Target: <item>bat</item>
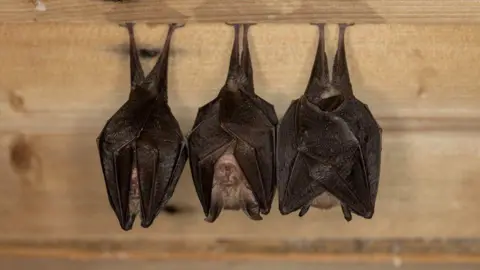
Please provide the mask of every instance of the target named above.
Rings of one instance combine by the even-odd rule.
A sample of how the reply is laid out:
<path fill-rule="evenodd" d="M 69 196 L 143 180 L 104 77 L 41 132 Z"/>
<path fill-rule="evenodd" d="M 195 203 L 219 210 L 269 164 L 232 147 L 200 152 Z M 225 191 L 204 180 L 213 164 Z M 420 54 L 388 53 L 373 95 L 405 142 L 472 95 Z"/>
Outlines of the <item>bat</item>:
<path fill-rule="evenodd" d="M 248 30 L 250 26 L 246 24 L 242 25 L 233 25 L 235 32 L 234 42 L 231 54 L 227 79 L 216 98 L 199 108 L 192 130 L 187 137 L 189 153 L 189 160 L 194 184 L 205 215 L 205 221 L 212 223 L 217 219 L 223 209 L 230 210 L 242 210 L 252 220 L 263 220 L 261 214 L 265 215 L 269 213 L 276 187 L 275 152 L 276 128 L 278 121 L 273 105 L 264 100 L 255 94 L 253 80 L 253 72 L 248 42 Z M 240 30 L 243 26 L 242 51 L 240 56 Z"/>
<path fill-rule="evenodd" d="M 184 25 L 170 24 L 166 40 L 162 51 L 152 71 L 145 77 L 140 63 L 135 41 L 133 23 L 127 23 L 130 45 L 130 75 L 131 87 L 128 99 L 121 107 L 107 122 L 97 139 L 97 144 L 104 178 L 108 195 L 109 202 L 116 215 L 122 229 L 126 231 L 131 230 L 136 216 L 140 215 L 142 227 L 146 228 L 150 227 L 156 217 L 172 196 L 187 159 L 187 150 L 186 140 L 181 131 L 179 125 L 168 104 L 167 86 L 168 64 L 170 45 L 174 30 Z"/>
<path fill-rule="evenodd" d="M 333 65 L 332 77 L 330 80 L 324 38 L 324 24 L 319 24 L 319 40 L 315 60 L 307 87 L 303 95 L 292 102 L 280 122 L 278 129 L 278 141 L 277 174 L 280 213 L 286 215 L 300 209 L 300 216 L 305 215 L 311 206 L 321 209 L 329 209 L 339 205 L 347 222 L 352 219 L 352 212 L 369 220 L 373 217 L 378 187 L 381 161 L 382 130 L 367 106 L 355 97 L 350 80 L 345 50 L 345 30 L 350 25 L 340 23 L 338 45 Z"/>

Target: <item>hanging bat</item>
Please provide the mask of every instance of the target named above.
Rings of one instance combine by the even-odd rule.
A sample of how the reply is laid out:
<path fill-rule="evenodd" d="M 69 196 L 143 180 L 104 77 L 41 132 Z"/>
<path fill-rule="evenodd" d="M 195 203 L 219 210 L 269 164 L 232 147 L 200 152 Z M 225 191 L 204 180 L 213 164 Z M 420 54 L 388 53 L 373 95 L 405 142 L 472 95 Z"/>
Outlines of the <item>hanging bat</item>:
<path fill-rule="evenodd" d="M 270 210 L 276 186 L 275 165 L 275 152 L 276 128 L 278 121 L 273 106 L 255 94 L 253 82 L 253 72 L 248 43 L 248 31 L 249 25 L 243 25 L 243 49 L 240 57 L 240 25 L 234 25 L 235 35 L 226 82 L 215 99 L 199 108 L 191 133 L 187 136 L 190 162 L 192 176 L 198 197 L 202 205 L 206 217 L 205 221 L 213 223 L 218 217 L 222 209 L 231 210 L 242 210 L 251 220 L 263 220 L 260 214 L 267 215 Z"/>
<path fill-rule="evenodd" d="M 370 220 L 373 216 L 379 180 L 381 157 L 381 144 L 382 130 L 374 118 L 368 107 L 354 96 L 349 76 L 345 50 L 344 37 L 347 24 L 339 24 L 339 33 L 338 48 L 334 59 L 332 79 L 330 81 L 324 41 L 324 24 L 318 25 L 320 34 L 315 61 L 307 88 L 301 97 L 293 101 L 279 124 L 278 139 L 278 178 L 279 206 L 280 212 L 284 215 L 301 209 L 299 216 L 305 215 L 311 206 L 322 209 L 329 209 L 337 205 L 341 205 L 344 217 L 349 222 L 352 218 L 351 212 Z"/>
<path fill-rule="evenodd" d="M 107 122 L 97 139 L 98 148 L 109 201 L 123 230 L 127 231 L 132 228 L 136 215 L 140 214 L 142 227 L 149 228 L 161 210 L 172 196 L 187 159 L 186 140 L 182 134 L 179 125 L 168 104 L 167 83 L 168 63 L 170 44 L 174 30 L 182 26 L 175 24 L 170 24 L 167 36 L 161 55 L 152 70 L 145 78 L 138 56 L 132 23 L 127 23 L 130 43 L 130 74 L 131 88 L 129 98 L 123 105 Z"/>

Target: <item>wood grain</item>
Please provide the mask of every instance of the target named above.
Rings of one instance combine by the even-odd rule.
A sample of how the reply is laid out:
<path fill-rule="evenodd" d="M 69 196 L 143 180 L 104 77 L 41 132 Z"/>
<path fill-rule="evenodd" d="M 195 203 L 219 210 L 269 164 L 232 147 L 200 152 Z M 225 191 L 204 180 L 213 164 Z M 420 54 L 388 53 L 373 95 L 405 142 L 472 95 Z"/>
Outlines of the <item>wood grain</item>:
<path fill-rule="evenodd" d="M 188 168 L 184 172 L 171 202 L 181 210 L 175 215 L 162 214 L 150 230 L 137 229 L 125 234 L 119 227 L 116 219 L 108 204 L 95 145 L 96 134 L 68 135 L 22 135 L 5 134 L 1 136 L 0 167 L 3 177 L 0 200 L 2 208 L 1 239 L 81 239 L 85 238 L 116 239 L 148 239 L 152 240 L 173 239 L 241 239 L 312 240 L 324 238 L 373 238 L 424 237 L 467 238 L 480 237 L 478 198 L 480 168 L 476 165 L 480 162 L 480 143 L 478 133 L 444 132 L 410 133 L 398 132 L 385 132 L 383 162 L 380 188 L 375 217 L 371 220 L 356 218 L 350 223 L 345 222 L 339 209 L 327 212 L 312 211 L 302 220 L 297 215 L 280 216 L 275 203 L 273 212 L 263 221 L 258 223 L 249 220 L 240 212 L 224 211 L 216 224 L 206 223 L 195 193 Z M 24 149 L 22 153 L 14 155 L 14 149 Z"/>
<path fill-rule="evenodd" d="M 179 209 L 175 214 L 162 214 L 149 231 L 137 227 L 129 233 L 122 232 L 107 200 L 94 140 L 108 117 L 123 103 L 128 94 L 129 73 L 126 30 L 113 24 L 80 24 L 44 23 L 40 24 L 3 24 L 0 29 L 2 60 L 0 67 L 0 229 L 0 254 L 62 254 L 67 257 L 79 250 L 86 252 L 90 247 L 97 256 L 102 256 L 105 246 L 120 253 L 130 249 L 130 254 L 151 254 L 175 252 L 187 256 L 192 252 L 228 253 L 234 251 L 241 253 L 278 251 L 280 255 L 290 252 L 304 253 L 348 251 L 357 254 L 364 252 L 389 252 L 399 246 L 411 245 L 411 252 L 425 253 L 432 248 L 440 254 L 469 254 L 465 260 L 478 261 L 480 232 L 479 164 L 480 160 L 480 79 L 480 26 L 472 25 L 421 26 L 417 25 L 357 25 L 348 30 L 347 53 L 352 81 L 358 96 L 368 104 L 385 129 L 381 181 L 376 213 L 372 221 L 356 217 L 350 224 L 345 222 L 339 209 L 327 212 L 313 211 L 301 219 L 294 215 L 282 216 L 275 210 L 260 223 L 251 222 L 240 212 L 224 212 L 215 224 L 206 224 L 186 167 L 171 204 Z M 169 72 L 170 104 L 185 133 L 190 129 L 198 108 L 215 96 L 225 79 L 233 34 L 232 29 L 223 24 L 191 24 L 177 31 L 174 37 Z M 259 94 L 274 104 L 278 115 L 282 115 L 289 103 L 304 91 L 311 68 L 317 40 L 316 28 L 308 25 L 268 24 L 252 27 L 250 37 L 256 87 Z M 156 59 L 152 55 L 161 50 L 166 27 L 138 24 L 136 29 L 144 67 L 151 67 Z M 329 24 L 327 49 L 330 59 L 335 51 L 337 28 Z M 373 249 L 355 249 L 359 243 L 370 243 L 376 241 Z M 410 239 L 420 239 L 420 244 L 411 244 Z M 387 242 L 391 239 L 402 239 L 407 242 Z M 70 246 L 74 251 L 61 253 Z M 427 239 L 438 239 L 429 245 Z"/>
<path fill-rule="evenodd" d="M 66 269 L 79 270 L 83 270 L 87 269 L 92 270 L 129 270 L 134 269 L 151 270 L 155 270 L 160 268 L 166 270 L 182 270 L 187 269 L 210 270 L 244 270 L 260 268 L 267 270 L 293 270 L 297 269 L 308 270 L 322 269 L 327 270 L 394 270 L 401 266 L 401 269 L 408 270 L 474 270 L 478 269 L 478 264 L 451 264 L 439 263 L 433 264 L 413 263 L 398 261 L 385 262 L 380 264 L 374 263 L 332 263 L 306 262 L 272 261 L 244 261 L 240 260 L 224 261 L 211 260 L 209 261 L 195 260 L 191 261 L 181 260 L 145 261 L 111 260 L 107 260 L 79 261 L 71 260 L 8 258 L 0 258 L 0 266 L 4 269 L 27 270 L 33 269 L 40 270 L 61 270 Z"/>
<path fill-rule="evenodd" d="M 126 99 L 129 74 L 126 29 L 110 24 L 19 24 L 0 27 L 0 51 L 4 52 L 0 69 L 0 132 L 64 133 L 95 132 L 101 129 L 105 121 Z M 357 96 L 368 104 L 385 129 L 398 130 L 478 130 L 480 126 L 480 44 L 480 26 L 452 26 L 357 25 L 347 31 L 347 53 L 352 80 Z M 198 107 L 212 99 L 224 83 L 233 36 L 233 29 L 223 24 L 193 24 L 179 30 L 174 37 L 169 72 L 170 104 L 185 133 L 190 129 Z M 282 115 L 291 101 L 302 93 L 306 86 L 312 65 L 317 41 L 317 30 L 313 25 L 260 25 L 252 27 L 250 37 L 256 87 L 258 94 L 275 104 L 277 114 Z M 167 26 L 150 27 L 140 24 L 136 26 L 139 45 L 142 49 L 161 49 Z M 327 28 L 327 48 L 330 60 L 335 52 L 337 31 L 335 24 Z M 144 57 L 145 68 L 150 68 L 157 58 Z"/>
<path fill-rule="evenodd" d="M 129 20 L 148 22 L 194 21 L 199 22 L 249 21 L 262 22 L 300 22 L 323 21 L 335 23 L 341 22 L 372 23 L 433 23 L 437 24 L 452 23 L 480 23 L 480 3 L 476 1 L 438 0 L 431 1 L 425 0 L 393 0 L 389 1 L 375 0 L 295 0 L 291 1 L 271 0 L 249 0 L 245 1 L 227 0 L 140 0 L 136 1 L 66 0 L 41 0 L 44 6 L 36 6 L 34 0 L 28 1 L 5 0 L 0 2 L 0 22 L 19 22 L 48 21 L 77 22 L 106 21 L 117 22 Z"/>

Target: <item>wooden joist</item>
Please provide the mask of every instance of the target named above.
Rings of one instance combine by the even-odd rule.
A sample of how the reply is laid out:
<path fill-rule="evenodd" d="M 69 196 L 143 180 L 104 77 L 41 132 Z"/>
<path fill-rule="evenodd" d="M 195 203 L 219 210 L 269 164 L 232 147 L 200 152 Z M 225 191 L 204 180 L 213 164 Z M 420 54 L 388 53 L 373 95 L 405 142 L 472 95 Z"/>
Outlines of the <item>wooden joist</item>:
<path fill-rule="evenodd" d="M 476 1 L 442 0 L 392 0 L 388 1 L 378 0 L 367 0 L 363 1 L 355 0 L 294 0 L 290 1 L 276 0 L 249 0 L 245 1 L 229 0 L 170 0 L 106 1 L 96 0 L 92 1 L 72 0 L 27 0 L 23 1 L 13 0 L 5 0 L 0 2 L 0 22 L 45 22 L 49 21 L 72 22 L 99 22 L 103 21 L 118 22 L 130 20 L 154 23 L 163 23 L 175 21 L 206 22 L 240 21 L 245 22 L 297 22 L 308 23 L 313 21 L 371 23 L 433 23 L 437 24 L 452 23 L 480 23 L 480 2 Z"/>

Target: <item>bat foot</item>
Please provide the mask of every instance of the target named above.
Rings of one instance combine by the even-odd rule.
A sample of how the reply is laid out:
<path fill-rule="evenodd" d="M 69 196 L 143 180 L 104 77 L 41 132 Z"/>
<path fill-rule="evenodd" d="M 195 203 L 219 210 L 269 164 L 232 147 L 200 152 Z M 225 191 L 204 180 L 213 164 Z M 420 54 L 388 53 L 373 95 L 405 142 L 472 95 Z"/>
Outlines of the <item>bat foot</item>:
<path fill-rule="evenodd" d="M 170 27 L 174 29 L 176 29 L 184 27 L 186 24 L 187 23 L 173 23 L 169 24 Z"/>
<path fill-rule="evenodd" d="M 327 24 L 325 23 L 310 23 L 310 25 L 319 26 L 317 27 L 322 27 L 322 28 Z"/>
<path fill-rule="evenodd" d="M 256 23 L 243 23 L 245 24 L 241 24 L 243 25 L 245 29 L 247 29 L 252 26 L 258 24 Z"/>
<path fill-rule="evenodd" d="M 128 29 L 130 29 L 134 27 L 136 23 L 137 22 L 131 21 L 127 21 L 129 22 L 126 22 L 118 24 L 120 27 L 124 27 Z"/>
<path fill-rule="evenodd" d="M 341 23 L 339 24 L 338 24 L 340 28 L 347 28 L 347 27 L 355 25 L 355 23 Z"/>

